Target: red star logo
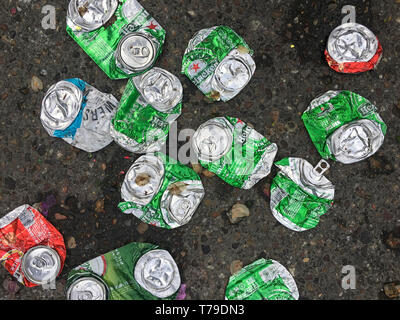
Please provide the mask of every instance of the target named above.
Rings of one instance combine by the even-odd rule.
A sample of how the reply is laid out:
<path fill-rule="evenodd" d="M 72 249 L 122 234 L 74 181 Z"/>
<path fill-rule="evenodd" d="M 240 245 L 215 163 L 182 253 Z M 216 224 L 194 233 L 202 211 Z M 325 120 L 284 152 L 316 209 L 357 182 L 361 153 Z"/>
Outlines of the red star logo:
<path fill-rule="evenodd" d="M 199 64 L 199 63 L 195 64 L 194 63 L 191 69 L 196 71 L 194 72 L 196 72 L 200 69 Z"/>
<path fill-rule="evenodd" d="M 145 28 L 147 28 L 153 30 L 155 30 L 157 27 L 157 25 L 154 25 L 152 21 L 151 24 Z"/>
<path fill-rule="evenodd" d="M 244 124 L 244 122 L 242 120 L 238 119 L 237 123 L 240 124 Z"/>

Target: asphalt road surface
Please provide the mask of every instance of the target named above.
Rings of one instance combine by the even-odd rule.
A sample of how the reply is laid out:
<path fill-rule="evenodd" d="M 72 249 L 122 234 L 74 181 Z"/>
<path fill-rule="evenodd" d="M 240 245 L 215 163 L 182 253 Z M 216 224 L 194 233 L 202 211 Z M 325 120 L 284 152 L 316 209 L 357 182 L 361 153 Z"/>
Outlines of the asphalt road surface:
<path fill-rule="evenodd" d="M 377 106 L 389 129 L 379 152 L 367 160 L 351 165 L 330 162 L 331 168 L 327 176 L 336 186 L 335 204 L 315 229 L 300 233 L 287 229 L 272 216 L 269 206 L 269 187 L 277 169 L 250 190 L 240 190 L 230 186 L 217 177 L 201 176 L 207 194 L 192 219 L 186 226 L 173 230 L 166 230 L 144 225 L 136 217 L 122 214 L 117 207 L 124 174 L 138 156 L 125 151 L 114 143 L 99 152 L 89 154 L 47 134 L 39 120 L 41 102 L 47 89 L 58 81 L 76 76 L 119 99 L 127 80 L 111 81 L 101 70 L 66 33 L 66 12 L 68 0 L 3 0 L 0 7 L 0 122 L 0 216 L 25 203 L 33 205 L 54 196 L 57 203 L 49 210 L 47 218 L 63 235 L 68 244 L 66 262 L 55 289 L 25 288 L 15 282 L 4 268 L 0 268 L 0 299 L 65 299 L 65 282 L 69 271 L 83 262 L 131 242 L 146 242 L 156 244 L 170 252 L 178 264 L 188 299 L 224 300 L 226 286 L 234 266 L 247 265 L 262 257 L 277 260 L 293 274 L 302 299 L 385 299 L 383 288 L 385 283 L 400 280 L 399 243 L 386 240 L 396 238 L 396 228 L 400 228 L 400 81 L 400 0 L 373 1 L 369 0 L 328 1 L 294 0 L 278 1 L 202 0 L 145 0 L 139 1 L 168 32 L 163 52 L 156 64 L 178 76 L 184 87 L 183 112 L 177 123 L 177 132 L 187 129 L 194 129 L 212 117 L 230 115 L 252 124 L 256 130 L 278 145 L 277 160 L 290 156 L 303 158 L 316 166 L 320 158 L 307 133 L 300 117 L 313 98 L 329 90 L 346 89 L 364 96 Z M 257 69 L 251 81 L 239 95 L 227 103 L 221 102 L 210 104 L 201 92 L 180 72 L 183 54 L 191 37 L 199 30 L 217 25 L 227 25 L 242 35 L 253 50 Z M 342 22 L 341 8 L 345 5 L 355 5 L 357 22 L 365 25 L 377 35 L 383 47 L 383 59 L 376 70 L 356 75 L 339 74 L 329 68 L 322 55 L 330 32 Z M 251 214 L 235 226 L 230 223 L 225 213 L 236 203 L 246 204 Z M 46 4 L 56 7 L 55 29 L 42 29 L 42 9 Z M 356 288 L 345 290 L 342 284 L 344 266 L 354 266 L 356 277 Z M 32 87 L 31 81 L 34 76 L 38 78 Z"/>

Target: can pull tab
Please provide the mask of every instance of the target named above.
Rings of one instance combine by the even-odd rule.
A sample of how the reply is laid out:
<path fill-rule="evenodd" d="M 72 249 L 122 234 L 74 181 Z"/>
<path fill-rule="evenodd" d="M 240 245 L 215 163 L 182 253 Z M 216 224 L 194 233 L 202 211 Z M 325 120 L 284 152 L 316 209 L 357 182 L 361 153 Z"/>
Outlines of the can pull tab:
<path fill-rule="evenodd" d="M 131 46 L 129 49 L 131 54 L 136 57 L 141 58 L 146 58 L 150 55 L 150 51 L 147 47 L 135 46 Z"/>
<path fill-rule="evenodd" d="M 322 159 L 313 170 L 313 173 L 317 180 L 320 180 L 324 174 L 330 167 L 329 163 L 326 161 Z"/>

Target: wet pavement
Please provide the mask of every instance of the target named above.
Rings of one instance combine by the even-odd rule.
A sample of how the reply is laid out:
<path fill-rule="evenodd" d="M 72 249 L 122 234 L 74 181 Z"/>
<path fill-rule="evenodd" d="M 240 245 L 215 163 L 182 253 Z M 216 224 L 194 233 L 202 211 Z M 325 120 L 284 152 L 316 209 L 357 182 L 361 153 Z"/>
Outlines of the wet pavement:
<path fill-rule="evenodd" d="M 240 118 L 279 146 L 276 160 L 289 156 L 301 157 L 316 165 L 320 159 L 300 119 L 302 113 L 313 98 L 328 90 L 345 89 L 359 93 L 377 106 L 389 129 L 384 144 L 377 154 L 368 160 L 352 165 L 333 163 L 327 176 L 336 185 L 335 206 L 322 218 L 317 228 L 300 234 L 289 230 L 275 220 L 269 207 L 269 186 L 276 170 L 250 190 L 235 189 L 216 177 L 201 176 L 207 194 L 194 217 L 186 226 L 173 230 L 163 230 L 151 226 L 147 228 L 135 217 L 122 214 L 117 207 L 123 175 L 137 157 L 112 144 L 103 150 L 92 154 L 76 149 L 46 133 L 39 120 L 41 101 L 45 92 L 53 83 L 66 78 L 79 77 L 104 92 L 112 93 L 118 100 L 127 80 L 111 81 L 67 34 L 65 21 L 67 1 L 3 0 L 0 9 L 0 65 L 1 69 L 0 84 L 0 216 L 25 203 L 33 205 L 54 196 L 57 203 L 49 209 L 47 218 L 63 235 L 69 244 L 65 266 L 54 290 L 15 287 L 4 268 L 0 268 L 0 299 L 65 299 L 64 285 L 68 272 L 78 264 L 131 242 L 149 242 L 169 251 L 179 266 L 183 283 L 187 284 L 187 299 L 223 299 L 228 280 L 234 267 L 249 264 L 262 257 L 278 260 L 294 275 L 302 299 L 385 299 L 383 288 L 385 283 L 400 280 L 400 247 L 398 238 L 400 233 L 400 81 L 400 0 L 371 1 L 320 1 L 300 0 L 274 1 L 206 0 L 145 0 L 139 1 L 167 31 L 167 38 L 163 53 L 155 65 L 178 75 L 184 87 L 183 112 L 178 121 L 178 133 L 187 128 L 194 129 L 212 117 L 228 115 Z M 199 90 L 180 72 L 182 55 L 195 31 L 215 25 L 227 25 L 240 33 L 255 52 L 256 72 L 248 86 L 230 102 L 209 104 Z M 365 25 L 377 35 L 383 47 L 383 58 L 377 70 L 357 75 L 338 74 L 329 68 L 322 56 L 328 35 L 342 20 L 341 7 L 353 4 L 357 10 L 357 22 Z M 226 213 L 236 203 L 246 204 L 251 214 L 236 225 L 231 224 Z M 41 25 L 44 5 L 56 6 L 56 29 L 44 30 Z M 342 289 L 343 266 L 354 266 L 356 273 L 356 289 Z"/>

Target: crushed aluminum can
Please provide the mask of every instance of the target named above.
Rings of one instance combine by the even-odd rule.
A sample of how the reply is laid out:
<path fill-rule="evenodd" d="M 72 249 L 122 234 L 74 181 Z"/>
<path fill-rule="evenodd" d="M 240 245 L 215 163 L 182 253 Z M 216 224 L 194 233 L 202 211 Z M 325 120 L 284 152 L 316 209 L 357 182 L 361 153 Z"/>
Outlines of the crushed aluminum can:
<path fill-rule="evenodd" d="M 66 250 L 64 240 L 59 231 L 52 225 L 34 208 L 28 205 L 22 205 L 9 213 L 0 219 L 0 261 L 3 265 L 19 282 L 27 287 L 50 284 L 61 271 L 63 267 L 66 256 Z"/>
<path fill-rule="evenodd" d="M 110 122 L 116 111 L 118 102 L 112 95 L 103 93 L 80 79 L 75 78 L 61 81 L 51 86 L 43 99 L 42 104 L 40 119 L 44 128 L 50 136 L 60 138 L 73 146 L 88 152 L 95 152 L 104 148 L 112 142 L 113 140 L 110 134 Z"/>
<path fill-rule="evenodd" d="M 167 139 L 171 124 L 180 116 L 182 109 L 183 88 L 178 78 L 167 71 L 156 67 L 141 75 L 130 79 L 127 84 L 117 110 L 110 127 L 110 133 L 116 143 L 126 150 L 136 153 L 145 153 L 161 151 Z"/>
<path fill-rule="evenodd" d="M 312 101 L 310 105 L 302 115 L 302 119 L 307 130 L 314 144 L 322 158 L 327 159 L 331 159 L 346 164 L 350 164 L 364 160 L 376 153 L 383 144 L 387 128 L 377 111 L 377 107 L 363 97 L 355 93 L 348 91 L 329 91 Z"/>
<path fill-rule="evenodd" d="M 274 260 L 260 259 L 243 268 L 237 273 L 230 277 L 225 294 L 225 300 L 298 300 L 299 294 L 296 283 L 293 277 L 286 268 L 276 261 Z"/>
<path fill-rule="evenodd" d="M 152 67 L 162 51 L 166 33 L 157 21 L 135 0 L 121 0 L 119 5 L 117 0 L 97 0 L 89 2 L 85 0 L 71 0 L 67 14 L 67 32 L 106 74 L 111 79 L 124 79 L 139 75 Z M 111 24 L 106 27 L 106 23 Z"/>
<path fill-rule="evenodd" d="M 144 243 L 131 243 L 123 247 L 114 250 L 82 264 L 74 269 L 68 274 L 67 285 L 67 298 L 73 301 L 71 293 L 75 291 L 80 294 L 73 297 L 90 298 L 92 291 L 85 285 L 79 290 L 76 289 L 82 279 L 87 279 L 92 287 L 95 285 L 96 294 L 100 297 L 109 300 L 172 300 L 176 298 L 181 284 L 181 280 L 179 270 L 177 264 L 169 253 L 155 245 Z M 104 291 L 100 290 L 101 285 L 105 286 L 107 293 L 105 297 Z"/>
<path fill-rule="evenodd" d="M 21 271 L 28 280 L 33 283 L 39 285 L 47 284 L 55 280 L 59 273 L 61 268 L 61 263 L 60 258 L 57 252 L 53 249 L 49 247 L 40 245 L 34 247 L 30 249 L 23 255 L 21 263 Z"/>
<path fill-rule="evenodd" d="M 383 49 L 377 37 L 366 27 L 357 23 L 345 23 L 334 29 L 328 38 L 327 47 L 325 51 L 325 56 L 329 66 L 334 70 L 341 73 L 358 73 L 368 71 L 374 69 L 379 63 L 382 57 Z"/>
<path fill-rule="evenodd" d="M 208 121 L 200 126 L 193 136 L 192 141 L 193 149 L 201 165 L 208 170 L 214 173 L 223 180 L 232 186 L 244 189 L 250 189 L 263 178 L 269 174 L 278 149 L 276 144 L 272 143 L 245 123 L 239 119 L 231 117 L 218 117 Z"/>
<path fill-rule="evenodd" d="M 118 0 L 99 0 L 95 1 L 81 0 L 71 0 L 68 7 L 67 14 L 67 25 L 74 30 L 88 32 L 95 30 L 103 26 L 106 22 L 110 20 L 118 6 Z"/>
<path fill-rule="evenodd" d="M 134 215 L 144 222 L 154 226 L 170 229 L 176 228 L 184 225 L 188 223 L 197 209 L 205 194 L 203 186 L 199 176 L 190 168 L 179 163 L 165 155 L 160 153 L 155 153 L 145 155 L 136 160 L 127 173 L 121 188 L 121 196 L 123 200 L 118 206 L 123 213 Z"/>
<path fill-rule="evenodd" d="M 91 276 L 83 276 L 79 278 L 72 283 L 68 286 L 67 295 L 67 300 L 107 300 L 108 296 L 108 289 L 105 283 L 101 279 L 101 278 L 94 274 L 89 275 Z"/>
<path fill-rule="evenodd" d="M 333 205 L 334 193 L 334 185 L 323 175 L 330 167 L 326 161 L 321 160 L 315 168 L 306 160 L 298 158 L 286 158 L 274 163 L 280 170 L 272 182 L 271 186 L 270 207 L 273 215 L 283 225 L 292 230 L 299 232 L 305 231 L 313 228 L 317 226 L 321 215 L 325 214 Z"/>
<path fill-rule="evenodd" d="M 252 57 L 253 53 L 243 38 L 230 28 L 225 26 L 217 26 L 211 28 L 200 30 L 190 41 L 184 55 L 182 65 L 182 73 L 186 75 L 207 97 L 214 101 L 228 101 L 235 97 L 249 82 L 255 72 L 256 66 Z"/>

